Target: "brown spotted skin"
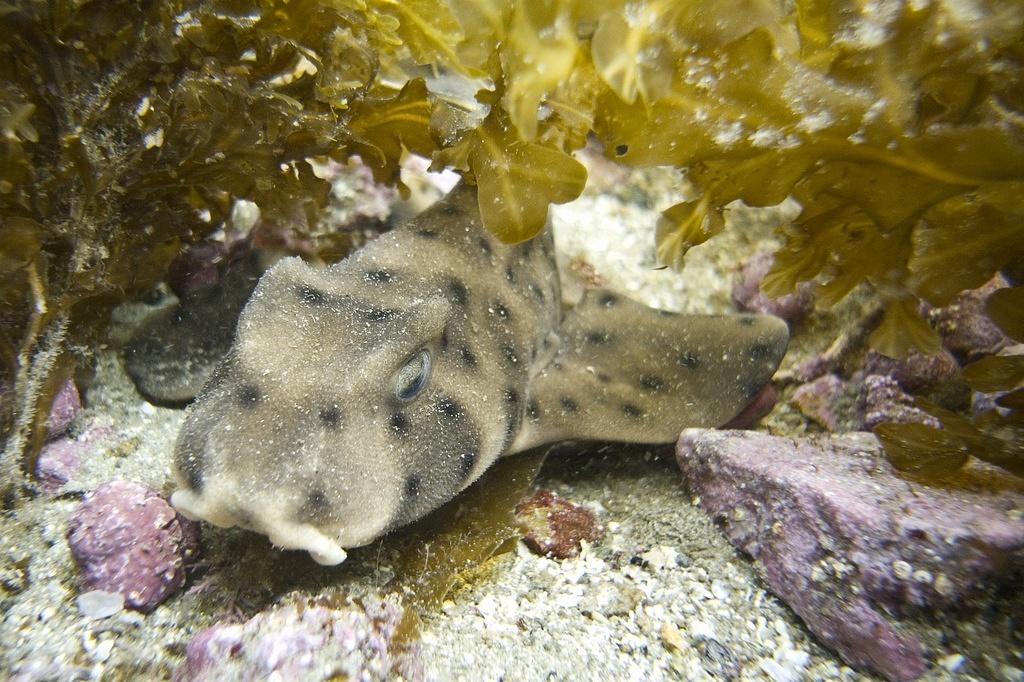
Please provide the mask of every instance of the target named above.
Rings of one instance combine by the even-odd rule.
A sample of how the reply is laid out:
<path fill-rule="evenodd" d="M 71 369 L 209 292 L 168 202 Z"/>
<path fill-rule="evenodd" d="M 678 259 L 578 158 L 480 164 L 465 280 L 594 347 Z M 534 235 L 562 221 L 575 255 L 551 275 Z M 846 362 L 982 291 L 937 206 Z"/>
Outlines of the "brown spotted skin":
<path fill-rule="evenodd" d="M 391 529 L 413 521 L 455 496 L 501 456 L 564 438 L 670 443 L 684 427 L 719 425 L 738 413 L 774 372 L 787 344 L 786 326 L 774 318 L 751 316 L 708 318 L 662 314 L 607 291 L 593 291 L 562 321 L 560 288 L 549 231 L 536 240 L 509 247 L 481 229 L 474 187 L 461 186 L 433 208 L 336 265 L 319 270 L 291 257 L 268 270 L 240 317 L 234 347 L 189 411 L 176 447 L 175 462 L 180 489 L 171 499 L 186 515 L 226 526 L 239 525 L 265 533 L 279 547 L 307 549 L 321 563 L 337 563 L 346 556 L 342 548 L 363 545 Z M 429 375 L 416 371 L 429 356 Z"/>

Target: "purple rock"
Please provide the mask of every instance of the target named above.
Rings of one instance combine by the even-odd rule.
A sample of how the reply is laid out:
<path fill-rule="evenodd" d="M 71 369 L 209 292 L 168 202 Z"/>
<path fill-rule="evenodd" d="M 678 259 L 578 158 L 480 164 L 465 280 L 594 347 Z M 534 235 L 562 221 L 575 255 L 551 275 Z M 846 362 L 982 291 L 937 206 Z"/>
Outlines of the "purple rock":
<path fill-rule="evenodd" d="M 170 264 L 167 274 L 167 282 L 176 295 L 182 297 L 192 291 L 215 284 L 220 279 L 220 266 L 228 257 L 227 246 L 221 241 L 209 240 L 191 246 L 179 254 Z"/>
<path fill-rule="evenodd" d="M 736 306 L 743 310 L 777 316 L 792 324 L 806 317 L 814 308 L 813 283 L 805 282 L 799 284 L 794 293 L 771 299 L 761 291 L 761 283 L 773 264 L 775 258 L 770 252 L 762 251 L 756 254 L 742 266 L 733 285 L 732 298 Z"/>
<path fill-rule="evenodd" d="M 942 350 L 934 355 L 926 355 L 913 350 L 906 358 L 894 359 L 871 350 L 867 355 L 864 364 L 864 374 L 888 375 L 895 379 L 904 390 L 913 393 L 933 388 L 956 376 L 959 371 L 959 364 L 948 351 Z"/>
<path fill-rule="evenodd" d="M 198 525 L 178 515 L 168 503 L 154 491 L 136 482 L 116 480 L 104 484 L 88 496 L 71 516 L 68 536 L 72 553 L 81 570 L 83 582 L 87 588 L 122 593 L 128 607 L 147 613 L 183 587 L 185 580 L 185 568 L 198 554 Z"/>
<path fill-rule="evenodd" d="M 81 455 L 84 448 L 83 444 L 72 438 L 65 437 L 45 444 L 41 450 L 36 465 L 36 478 L 44 492 L 52 493 L 66 483 L 74 475 L 81 463 Z"/>
<path fill-rule="evenodd" d="M 53 439 L 65 433 L 82 408 L 81 398 L 73 380 L 67 380 L 58 391 L 51 405 L 46 424 L 47 439 Z"/>
<path fill-rule="evenodd" d="M 597 542 L 603 536 L 604 530 L 594 513 L 588 509 L 563 498 L 546 489 L 539 489 L 529 498 L 516 505 L 515 512 L 517 520 L 524 532 L 524 541 L 534 553 L 552 558 L 563 559 L 578 556 L 582 548 L 582 541 Z"/>
<path fill-rule="evenodd" d="M 901 627 L 896 616 L 911 607 L 935 614 L 987 589 L 993 593 L 1012 580 L 1012 570 L 1024 560 L 1024 521 L 1008 513 L 1024 505 L 1022 493 L 934 488 L 901 478 L 894 472 L 874 435 L 863 433 L 794 439 L 749 432 L 691 429 L 684 432 L 677 446 L 678 462 L 702 508 L 720 523 L 730 541 L 757 561 L 770 588 L 791 607 L 820 639 L 853 665 L 874 670 L 890 680 L 913 680 L 927 668 L 921 644 Z"/>
<path fill-rule="evenodd" d="M 882 423 L 921 423 L 937 428 L 942 428 L 939 420 L 915 406 L 913 398 L 904 392 L 896 380 L 888 376 L 872 374 L 863 379 L 862 392 L 864 403 L 862 428 L 869 430 Z"/>
<path fill-rule="evenodd" d="M 981 288 L 962 292 L 950 305 L 940 308 L 934 308 L 927 311 L 927 318 L 943 338 L 943 342 L 946 348 L 959 357 L 969 360 L 974 360 L 981 356 L 994 354 L 1007 345 L 1008 340 L 986 314 L 985 307 L 989 296 L 999 289 L 1007 286 L 1005 281 L 1000 275 Z"/>
<path fill-rule="evenodd" d="M 793 402 L 803 414 L 830 431 L 835 431 L 841 422 L 849 421 L 848 415 L 843 414 L 843 408 L 849 401 L 842 400 L 848 388 L 848 383 L 833 374 L 827 374 L 812 381 L 802 385 L 795 390 L 792 397 Z"/>
<path fill-rule="evenodd" d="M 36 463 L 36 479 L 45 493 L 52 493 L 71 480 L 81 464 L 82 457 L 94 447 L 95 442 L 111 435 L 113 431 L 110 427 L 104 426 L 91 429 L 74 438 L 66 436 L 49 442 L 43 445 Z"/>
<path fill-rule="evenodd" d="M 324 679 L 337 677 L 363 680 L 392 679 L 396 673 L 408 679 L 421 679 L 423 675 L 416 649 L 399 650 L 393 639 L 402 615 L 401 609 L 389 603 L 366 599 L 364 606 L 352 605 L 338 609 L 304 604 L 291 604 L 258 614 L 243 624 L 216 625 L 197 634 L 186 647 L 186 661 L 174 674 L 175 682 L 228 679 Z"/>

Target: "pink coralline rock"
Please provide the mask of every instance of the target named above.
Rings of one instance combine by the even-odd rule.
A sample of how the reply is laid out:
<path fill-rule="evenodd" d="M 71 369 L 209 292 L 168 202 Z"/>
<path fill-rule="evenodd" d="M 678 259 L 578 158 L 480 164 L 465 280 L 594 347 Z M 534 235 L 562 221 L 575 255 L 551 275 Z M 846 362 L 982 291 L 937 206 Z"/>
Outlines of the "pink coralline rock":
<path fill-rule="evenodd" d="M 82 408 L 81 398 L 73 380 L 67 380 L 58 391 L 51 405 L 46 424 L 47 439 L 52 439 L 64 434 L 68 429 Z"/>
<path fill-rule="evenodd" d="M 42 448 L 36 463 L 36 480 L 45 493 L 52 493 L 69 481 L 80 466 L 83 444 L 72 438 L 65 437 L 46 443 Z"/>
<path fill-rule="evenodd" d="M 836 650 L 849 664 L 874 671 L 891 680 L 913 680 L 928 668 L 922 646 L 899 622 L 900 613 L 936 613 L 1012 581 L 1012 570 L 1024 560 L 1024 495 L 1011 489 L 1000 493 L 932 488 L 897 476 L 875 437 L 867 432 L 795 439 L 750 432 L 691 429 L 683 432 L 677 447 L 677 461 L 701 507 L 719 523 L 732 544 L 755 558 L 770 588 L 800 616 L 820 640 Z"/>
<path fill-rule="evenodd" d="M 258 614 L 245 623 L 215 625 L 195 635 L 186 647 L 186 661 L 174 674 L 174 682 L 186 682 L 228 679 L 317 679 L 385 680 L 395 678 L 396 674 L 408 680 L 423 679 L 422 667 L 415 648 L 399 649 L 393 640 L 402 615 L 401 608 L 386 602 L 369 599 L 361 606 L 355 604 L 341 608 L 293 603 Z"/>
<path fill-rule="evenodd" d="M 798 285 L 794 293 L 771 299 L 761 291 L 761 283 L 773 264 L 775 258 L 770 252 L 762 251 L 756 254 L 741 267 L 732 288 L 732 299 L 736 306 L 745 311 L 775 315 L 792 324 L 800 321 L 814 308 L 813 283 L 805 282 Z"/>
<path fill-rule="evenodd" d="M 88 496 L 72 514 L 69 524 L 68 538 L 72 554 L 81 569 L 82 581 L 86 588 L 122 593 L 129 608 L 147 613 L 183 587 L 186 567 L 198 554 L 198 525 L 178 515 L 168 503 L 154 491 L 141 484 L 129 481 L 116 480 L 104 484 Z"/>
<path fill-rule="evenodd" d="M 863 416 L 862 428 L 869 430 L 882 423 L 919 423 L 937 428 L 941 426 L 939 420 L 915 406 L 913 398 L 903 391 L 896 380 L 888 376 L 872 374 L 865 377 L 862 382 Z"/>
<path fill-rule="evenodd" d="M 220 279 L 220 266 L 228 257 L 228 249 L 222 241 L 209 240 L 191 246 L 185 250 L 172 261 L 168 269 L 167 282 L 176 295 L 182 297 L 191 292 L 214 284 Z"/>
<path fill-rule="evenodd" d="M 895 379 L 904 390 L 913 393 L 933 388 L 953 378 L 959 371 L 959 364 L 947 350 L 942 350 L 934 355 L 927 355 L 913 350 L 906 358 L 895 359 L 873 351 L 868 353 L 864 363 L 864 375 L 872 374 L 887 375 Z"/>
<path fill-rule="evenodd" d="M 830 431 L 836 431 L 842 422 L 849 421 L 843 413 L 843 408 L 849 401 L 844 400 L 844 394 L 847 389 L 847 383 L 834 374 L 827 374 L 797 388 L 793 393 L 792 401 L 805 416 L 813 420 Z"/>
<path fill-rule="evenodd" d="M 934 308 L 927 311 L 927 318 L 942 337 L 944 346 L 959 357 L 969 361 L 981 356 L 994 354 L 1007 345 L 1008 340 L 986 314 L 985 308 L 989 295 L 1006 286 L 1006 282 L 1000 275 L 982 287 L 961 293 L 950 305 L 940 308 Z"/>
<path fill-rule="evenodd" d="M 36 480 L 44 493 L 52 493 L 71 480 L 79 468 L 83 457 L 95 447 L 96 442 L 110 437 L 114 430 L 108 426 L 98 426 L 85 431 L 76 437 L 64 436 L 43 444 L 37 459 L 35 472 Z"/>
<path fill-rule="evenodd" d="M 581 550 L 583 541 L 596 542 L 602 537 L 604 531 L 593 512 L 563 498 L 548 490 L 541 489 L 529 498 L 519 503 L 515 508 L 517 520 L 524 530 L 524 541 L 533 552 L 539 555 L 560 559 L 577 556 Z"/>

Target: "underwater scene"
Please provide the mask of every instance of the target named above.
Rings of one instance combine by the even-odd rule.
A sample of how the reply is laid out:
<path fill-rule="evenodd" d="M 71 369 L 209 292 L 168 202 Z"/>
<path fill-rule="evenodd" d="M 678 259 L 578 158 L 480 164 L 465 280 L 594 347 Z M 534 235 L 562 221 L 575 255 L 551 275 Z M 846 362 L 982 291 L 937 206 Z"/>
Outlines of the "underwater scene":
<path fill-rule="evenodd" d="M 82 680 L 971 680 L 1024 682 L 1024 3 L 1005 0 L 0 0 L 0 680 Z"/>

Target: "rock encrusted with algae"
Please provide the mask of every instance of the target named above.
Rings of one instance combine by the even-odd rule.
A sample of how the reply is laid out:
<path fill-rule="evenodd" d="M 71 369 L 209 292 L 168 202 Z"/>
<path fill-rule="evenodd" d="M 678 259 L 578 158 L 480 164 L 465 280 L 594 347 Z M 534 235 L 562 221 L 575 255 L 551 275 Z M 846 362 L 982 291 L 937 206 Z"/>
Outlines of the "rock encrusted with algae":
<path fill-rule="evenodd" d="M 155 492 L 136 482 L 115 480 L 101 486 L 89 495 L 73 514 L 69 522 L 68 539 L 72 553 L 82 572 L 82 582 L 85 588 L 123 594 L 127 607 L 148 613 L 184 586 L 186 566 L 196 559 L 198 552 L 198 525 L 178 515 L 168 503 Z"/>
<path fill-rule="evenodd" d="M 231 623 L 212 626 L 195 635 L 186 647 L 186 661 L 174 674 L 174 682 L 197 682 L 228 679 L 293 679 L 316 680 L 338 679 L 363 680 L 422 679 L 422 669 L 414 648 L 402 648 L 393 640 L 403 611 L 392 603 L 369 599 L 364 605 L 352 604 L 336 607 L 294 601 L 258 614 L 243 623 Z"/>
<path fill-rule="evenodd" d="M 577 556 L 583 542 L 596 542 L 602 537 L 604 530 L 594 513 L 588 509 L 563 498 L 548 490 L 540 489 L 516 506 L 517 519 L 525 531 L 524 541 L 531 550 L 540 555 L 560 559 Z"/>
<path fill-rule="evenodd" d="M 921 675 L 929 665 L 922 645 L 898 620 L 920 609 L 933 613 L 980 598 L 982 592 L 1012 583 L 1024 557 L 1024 487 L 1011 478 L 993 479 L 991 472 L 979 474 L 974 485 L 942 490 L 900 479 L 883 455 L 878 440 L 870 434 L 856 433 L 828 437 L 793 439 L 746 432 L 724 432 L 692 429 L 684 432 L 677 446 L 677 460 L 701 507 L 720 523 L 732 544 L 754 557 L 771 589 L 791 606 L 817 636 L 853 665 L 873 670 L 891 680 L 911 680 Z M 1002 480 L 991 493 L 992 480 Z"/>

